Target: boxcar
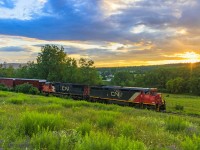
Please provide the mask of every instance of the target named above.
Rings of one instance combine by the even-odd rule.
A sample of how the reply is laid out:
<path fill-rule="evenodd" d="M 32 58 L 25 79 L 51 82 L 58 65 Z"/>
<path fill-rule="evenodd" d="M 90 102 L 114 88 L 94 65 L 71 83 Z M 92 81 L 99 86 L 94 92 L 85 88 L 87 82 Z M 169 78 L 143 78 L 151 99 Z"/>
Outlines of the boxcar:
<path fill-rule="evenodd" d="M 20 85 L 26 83 L 30 84 L 37 88 L 41 91 L 42 90 L 42 86 L 45 84 L 46 80 L 34 79 L 22 79 L 18 78 L 20 79 L 15 79 L 14 83 L 15 81 L 15 86 Z"/>
<path fill-rule="evenodd" d="M 0 84 L 2 84 L 9 88 L 13 88 L 15 86 L 14 81 L 16 79 L 12 78 L 0 78 Z"/>

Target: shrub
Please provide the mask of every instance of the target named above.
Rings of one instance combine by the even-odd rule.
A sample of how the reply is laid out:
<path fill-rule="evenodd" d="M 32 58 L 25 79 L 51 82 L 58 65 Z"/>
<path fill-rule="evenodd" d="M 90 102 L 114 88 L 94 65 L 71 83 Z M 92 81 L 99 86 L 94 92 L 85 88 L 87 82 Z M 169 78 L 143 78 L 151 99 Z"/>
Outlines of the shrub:
<path fill-rule="evenodd" d="M 131 140 L 128 138 L 121 136 L 117 138 L 114 137 L 104 132 L 100 132 L 96 133 L 94 132 L 90 132 L 90 134 L 86 134 L 81 141 L 79 141 L 76 145 L 75 149 L 78 150 L 120 150 L 125 149 L 132 150 L 137 149 L 144 150 L 146 149 L 145 145 L 141 142 Z"/>
<path fill-rule="evenodd" d="M 24 93 L 27 94 L 35 94 L 33 95 L 38 94 L 39 94 L 39 90 L 35 87 L 33 87 L 33 85 L 27 83 L 23 83 L 25 84 L 18 85 L 15 87 L 15 91 L 18 92 Z"/>
<path fill-rule="evenodd" d="M 170 131 L 181 131 L 187 128 L 188 126 L 189 128 L 189 123 L 188 122 L 184 120 L 179 117 L 169 117 L 167 120 L 166 125 L 166 129 Z"/>
<path fill-rule="evenodd" d="M 41 131 L 42 130 L 47 129 L 51 131 L 56 130 L 57 130 L 61 129 L 63 122 L 63 121 L 60 115 L 49 114 L 45 113 L 31 112 L 25 112 L 22 116 L 21 123 L 20 121 L 20 126 L 19 130 L 20 134 L 31 136 Z"/>
<path fill-rule="evenodd" d="M 0 90 L 4 91 L 8 91 L 10 89 L 3 84 L 0 84 Z"/>
<path fill-rule="evenodd" d="M 176 111 L 177 110 L 183 111 L 184 110 L 184 106 L 180 105 L 177 104 L 175 107 Z"/>
<path fill-rule="evenodd" d="M 33 87 L 31 87 L 29 91 L 29 94 L 36 95 L 38 95 L 40 92 L 37 88 Z"/>

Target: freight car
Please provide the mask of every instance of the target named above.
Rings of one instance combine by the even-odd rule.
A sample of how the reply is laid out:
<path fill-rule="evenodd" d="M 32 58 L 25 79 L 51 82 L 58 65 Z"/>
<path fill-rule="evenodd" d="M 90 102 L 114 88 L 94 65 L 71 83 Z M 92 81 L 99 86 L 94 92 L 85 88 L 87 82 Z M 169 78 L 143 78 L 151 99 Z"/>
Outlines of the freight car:
<path fill-rule="evenodd" d="M 2 84 L 9 88 L 13 88 L 15 86 L 14 82 L 14 78 L 0 78 L 0 84 Z"/>
<path fill-rule="evenodd" d="M 43 86 L 46 82 L 46 80 L 35 79 L 31 79 L 15 78 L 0 78 L 0 84 L 2 84 L 6 86 L 7 87 L 11 88 L 15 88 L 15 86 L 20 85 L 26 83 L 30 84 L 39 89 L 39 91 L 42 91 Z"/>
<path fill-rule="evenodd" d="M 42 91 L 43 86 L 46 82 L 46 80 L 36 79 L 28 79 L 16 78 L 14 81 L 15 86 L 27 83 L 30 84 L 34 87 L 38 88 L 39 91 Z"/>

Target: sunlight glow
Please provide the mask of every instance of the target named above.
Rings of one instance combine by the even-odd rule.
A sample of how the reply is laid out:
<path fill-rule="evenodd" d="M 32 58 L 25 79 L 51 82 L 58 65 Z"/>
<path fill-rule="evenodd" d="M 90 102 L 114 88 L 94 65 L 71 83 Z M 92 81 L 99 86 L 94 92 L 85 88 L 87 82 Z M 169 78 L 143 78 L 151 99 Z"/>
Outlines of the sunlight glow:
<path fill-rule="evenodd" d="M 183 54 L 178 55 L 183 58 L 185 58 L 188 63 L 194 63 L 200 61 L 200 55 L 195 53 L 196 52 L 186 52 Z"/>

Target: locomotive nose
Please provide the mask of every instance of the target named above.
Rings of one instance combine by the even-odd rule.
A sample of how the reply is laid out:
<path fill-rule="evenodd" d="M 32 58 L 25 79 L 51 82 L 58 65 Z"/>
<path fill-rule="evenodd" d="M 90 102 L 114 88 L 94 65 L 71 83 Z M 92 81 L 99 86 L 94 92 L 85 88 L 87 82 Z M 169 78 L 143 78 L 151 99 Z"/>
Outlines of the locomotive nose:
<path fill-rule="evenodd" d="M 157 98 L 158 103 L 159 111 L 165 112 L 166 110 L 166 104 L 164 99 L 163 98 L 161 93 L 158 93 Z"/>

